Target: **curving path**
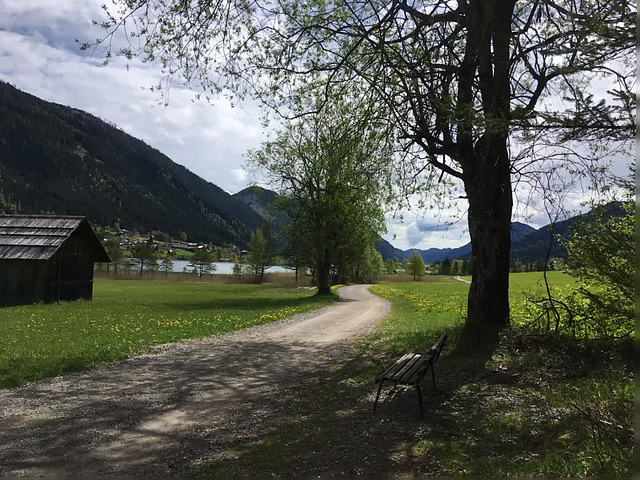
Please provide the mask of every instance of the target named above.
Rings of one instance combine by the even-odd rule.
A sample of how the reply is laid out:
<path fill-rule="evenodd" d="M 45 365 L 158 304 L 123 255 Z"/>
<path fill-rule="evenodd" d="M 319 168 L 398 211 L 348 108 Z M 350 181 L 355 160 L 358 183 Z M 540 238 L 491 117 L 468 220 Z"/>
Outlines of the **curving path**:
<path fill-rule="evenodd" d="M 315 386 L 335 361 L 335 354 L 348 341 L 364 333 L 389 312 L 388 302 L 369 293 L 366 284 L 342 287 L 339 292 L 343 301 L 316 311 L 296 316 L 275 324 L 265 325 L 227 335 L 160 346 L 154 355 L 139 357 L 80 373 L 32 383 L 15 389 L 0 391 L 0 476 L 75 476 L 162 477 L 199 473 L 202 466 L 240 438 L 261 410 L 279 410 L 286 414 L 287 401 L 302 393 L 299 389 Z"/>

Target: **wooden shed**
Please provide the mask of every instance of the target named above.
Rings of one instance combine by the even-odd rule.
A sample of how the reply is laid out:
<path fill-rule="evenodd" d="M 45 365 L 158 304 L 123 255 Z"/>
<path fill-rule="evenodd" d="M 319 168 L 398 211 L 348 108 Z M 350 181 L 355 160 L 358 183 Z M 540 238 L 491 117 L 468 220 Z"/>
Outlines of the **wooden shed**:
<path fill-rule="evenodd" d="M 110 258 L 86 218 L 78 216 L 26 215 L 0 215 L 0 304 L 14 304 L 65 300 L 92 299 L 94 262 L 109 262 Z"/>

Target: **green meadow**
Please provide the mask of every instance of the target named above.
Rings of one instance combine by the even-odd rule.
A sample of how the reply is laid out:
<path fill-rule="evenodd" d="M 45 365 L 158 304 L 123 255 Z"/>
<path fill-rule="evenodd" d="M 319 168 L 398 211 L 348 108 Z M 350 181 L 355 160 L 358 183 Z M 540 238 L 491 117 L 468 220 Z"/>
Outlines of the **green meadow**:
<path fill-rule="evenodd" d="M 334 299 L 316 297 L 312 291 L 281 288 L 264 285 L 231 285 L 138 281 L 123 281 L 98 279 L 94 282 L 94 300 L 6 307 L 0 309 L 0 387 L 12 387 L 31 381 L 118 360 L 149 351 L 153 345 L 223 333 L 275 321 L 295 314 L 324 306 Z"/>
<path fill-rule="evenodd" d="M 375 285 L 370 289 L 374 293 L 392 301 L 392 312 L 368 340 L 377 342 L 383 350 L 390 353 L 398 353 L 409 350 L 420 351 L 430 344 L 445 330 L 451 330 L 454 336 L 462 328 L 466 314 L 468 285 L 449 276 L 426 277 L 430 281 L 393 283 Z M 510 274 L 510 300 L 512 323 L 515 327 L 528 321 L 527 296 L 538 297 L 543 296 L 546 291 L 542 272 Z M 552 292 L 559 292 L 570 288 L 574 283 L 573 278 L 561 272 L 546 272 Z M 468 281 L 471 277 L 462 277 Z"/>
<path fill-rule="evenodd" d="M 417 462 L 425 462 L 429 470 L 452 476 L 473 475 L 477 478 L 494 477 L 571 477 L 598 476 L 602 478 L 623 477 L 629 473 L 633 455 L 633 380 L 630 342 L 618 344 L 594 339 L 581 340 L 553 335 L 537 334 L 526 328 L 531 319 L 527 298 L 542 298 L 547 292 L 541 273 L 519 273 L 510 275 L 511 331 L 492 338 L 476 330 L 468 330 L 464 323 L 468 285 L 446 276 L 433 281 L 381 284 L 371 287 L 373 292 L 392 301 L 391 314 L 358 347 L 359 359 L 343 369 L 342 375 L 350 381 L 365 381 L 380 373 L 380 365 L 390 365 L 397 356 L 408 351 L 424 351 L 444 331 L 449 332 L 449 340 L 436 370 L 445 371 L 448 386 L 430 395 L 459 398 L 466 415 L 456 420 L 453 433 L 419 436 L 406 444 Z M 546 272 L 553 295 L 567 293 L 576 282 L 563 272 Z M 454 417 L 444 408 L 444 414 L 434 414 L 443 422 L 451 422 Z M 466 432 L 462 438 L 455 431 Z"/>

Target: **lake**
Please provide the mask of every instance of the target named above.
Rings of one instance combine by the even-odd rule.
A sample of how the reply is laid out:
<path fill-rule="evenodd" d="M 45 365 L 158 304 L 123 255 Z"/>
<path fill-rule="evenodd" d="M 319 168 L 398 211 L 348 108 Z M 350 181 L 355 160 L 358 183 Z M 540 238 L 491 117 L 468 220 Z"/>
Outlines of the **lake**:
<path fill-rule="evenodd" d="M 234 263 L 230 262 L 214 262 L 214 265 L 216 265 L 216 269 L 214 273 L 219 274 L 233 274 L 233 269 Z M 185 267 L 190 271 L 193 269 L 188 267 L 190 262 L 187 260 L 173 260 L 173 272 L 183 272 Z M 271 273 L 285 272 L 294 270 L 285 267 L 279 266 L 272 266 L 265 271 Z"/>

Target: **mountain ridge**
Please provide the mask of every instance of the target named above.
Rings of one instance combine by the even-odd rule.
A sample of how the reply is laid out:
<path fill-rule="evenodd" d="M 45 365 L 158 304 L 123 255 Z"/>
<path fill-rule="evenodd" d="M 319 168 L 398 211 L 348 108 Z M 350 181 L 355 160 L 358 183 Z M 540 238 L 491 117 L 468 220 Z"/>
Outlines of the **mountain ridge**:
<path fill-rule="evenodd" d="M 160 230 L 173 236 L 186 232 L 191 240 L 246 245 L 250 232 L 261 225 L 262 217 L 216 185 L 201 178 L 149 145 L 91 114 L 74 108 L 42 100 L 0 80 L 0 209 L 22 213 L 49 213 L 85 215 L 93 224 L 112 225 L 117 222 L 130 229 Z"/>

